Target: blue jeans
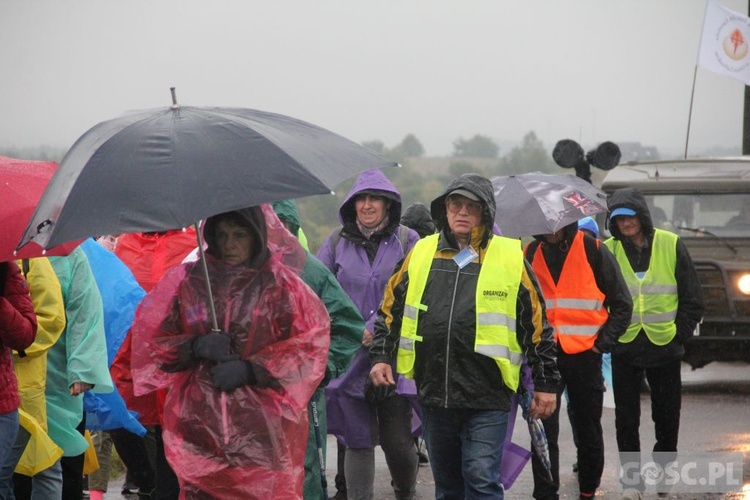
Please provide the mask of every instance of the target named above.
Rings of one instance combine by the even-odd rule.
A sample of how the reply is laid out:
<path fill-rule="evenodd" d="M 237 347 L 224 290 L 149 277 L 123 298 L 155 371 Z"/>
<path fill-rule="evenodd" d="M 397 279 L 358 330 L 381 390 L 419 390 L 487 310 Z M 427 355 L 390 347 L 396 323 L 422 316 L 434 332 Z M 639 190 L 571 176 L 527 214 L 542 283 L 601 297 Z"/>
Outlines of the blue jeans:
<path fill-rule="evenodd" d="M 14 452 L 19 430 L 19 415 L 17 409 L 8 413 L 0 415 L 0 498 L 12 498 L 12 492 L 13 486 L 12 479 L 13 471 L 21 455 Z M 23 453 L 23 447 L 19 450 Z"/>
<path fill-rule="evenodd" d="M 508 423 L 508 412 L 492 410 L 450 409 L 430 408 L 422 406 L 423 435 L 427 446 L 434 478 L 436 499 L 502 499 L 504 495 L 500 480 L 500 470 L 503 447 Z"/>
<path fill-rule="evenodd" d="M 31 436 L 27 430 L 19 426 L 19 431 L 15 443 L 7 457 L 4 463 L 0 465 L 0 499 L 7 500 L 15 500 L 14 487 L 14 471 L 23 454 Z"/>

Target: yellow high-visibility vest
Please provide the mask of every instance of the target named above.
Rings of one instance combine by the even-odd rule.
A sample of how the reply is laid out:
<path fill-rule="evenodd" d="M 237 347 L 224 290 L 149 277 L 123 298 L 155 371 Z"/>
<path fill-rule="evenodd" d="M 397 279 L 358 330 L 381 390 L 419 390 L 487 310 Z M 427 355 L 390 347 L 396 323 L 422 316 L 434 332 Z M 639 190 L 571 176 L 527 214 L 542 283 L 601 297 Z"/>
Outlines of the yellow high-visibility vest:
<path fill-rule="evenodd" d="M 625 333 L 619 338 L 619 342 L 630 343 L 642 328 L 653 344 L 660 346 L 668 344 L 676 334 L 675 320 L 678 306 L 677 283 L 675 274 L 677 234 L 655 228 L 649 267 L 642 278 L 638 278 L 631 266 L 621 242 L 612 238 L 604 242 L 616 257 L 633 299 L 633 311 L 630 324 Z"/>
<path fill-rule="evenodd" d="M 506 385 L 514 391 L 518 388 L 522 358 L 522 351 L 516 336 L 516 312 L 517 298 L 524 265 L 523 254 L 517 240 L 495 236 L 490 241 L 485 254 L 478 279 L 475 298 L 476 316 L 475 352 L 489 357 L 495 360 Z M 408 268 L 409 284 L 406 296 L 397 359 L 397 372 L 409 378 L 413 378 L 415 359 L 415 343 L 424 341 L 418 334 L 419 311 L 426 311 L 428 306 L 421 302 L 440 235 L 431 235 L 417 242 L 413 249 Z"/>

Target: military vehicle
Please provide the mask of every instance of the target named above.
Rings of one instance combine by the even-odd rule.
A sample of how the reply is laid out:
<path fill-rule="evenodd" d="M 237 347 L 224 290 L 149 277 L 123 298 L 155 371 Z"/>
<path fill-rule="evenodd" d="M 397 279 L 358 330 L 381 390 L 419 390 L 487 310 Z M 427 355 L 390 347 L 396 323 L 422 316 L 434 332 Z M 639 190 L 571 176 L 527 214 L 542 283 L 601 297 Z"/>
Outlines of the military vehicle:
<path fill-rule="evenodd" d="M 655 227 L 675 232 L 687 246 L 696 266 L 703 291 L 706 311 L 691 340 L 686 346 L 685 360 L 695 369 L 714 361 L 750 361 L 750 156 L 742 157 L 662 161 L 628 162 L 609 170 L 600 187 L 608 193 L 621 188 L 638 188 L 646 198 Z M 604 213 L 599 221 L 605 239 L 609 234 L 604 225 Z"/>

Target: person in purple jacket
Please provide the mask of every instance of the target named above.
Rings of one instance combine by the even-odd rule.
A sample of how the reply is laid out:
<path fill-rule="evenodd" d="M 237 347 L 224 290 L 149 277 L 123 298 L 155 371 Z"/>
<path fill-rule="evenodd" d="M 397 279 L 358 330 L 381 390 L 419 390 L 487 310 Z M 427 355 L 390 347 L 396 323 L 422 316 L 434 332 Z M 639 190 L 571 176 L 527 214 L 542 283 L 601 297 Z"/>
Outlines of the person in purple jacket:
<path fill-rule="evenodd" d="M 333 230 L 316 255 L 333 273 L 359 310 L 365 320 L 362 346 L 355 356 L 347 373 L 329 384 L 327 391 L 329 431 L 339 439 L 339 468 L 336 480 L 337 493 L 335 498 L 372 499 L 374 476 L 374 446 L 381 444 L 392 478 L 392 483 L 397 500 L 414 498 L 418 464 L 417 450 L 412 435 L 412 401 L 402 394 L 415 394 L 415 388 L 405 389 L 403 384 L 395 390 L 379 392 L 368 386 L 370 366 L 368 350 L 378 309 L 387 283 L 397 265 L 419 239 L 418 233 L 400 224 L 402 204 L 400 193 L 379 169 L 362 172 L 339 208 L 339 216 L 342 226 Z M 346 448 L 343 464 L 345 483 L 341 476 L 342 443 Z"/>

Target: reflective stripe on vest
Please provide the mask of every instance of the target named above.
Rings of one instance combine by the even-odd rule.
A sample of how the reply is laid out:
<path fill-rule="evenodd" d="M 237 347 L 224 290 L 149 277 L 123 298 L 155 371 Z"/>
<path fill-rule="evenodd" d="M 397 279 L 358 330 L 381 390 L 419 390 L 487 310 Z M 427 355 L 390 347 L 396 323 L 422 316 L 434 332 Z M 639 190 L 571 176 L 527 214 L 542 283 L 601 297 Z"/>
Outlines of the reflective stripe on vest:
<path fill-rule="evenodd" d="M 523 255 L 517 240 L 493 236 L 484 255 L 478 278 L 475 299 L 476 315 L 475 338 L 475 352 L 490 357 L 496 361 L 505 384 L 514 391 L 518 388 L 521 364 L 523 357 L 521 349 L 516 337 L 516 310 L 518 291 L 523 270 Z M 417 334 L 419 330 L 419 311 L 428 311 L 428 306 L 421 303 L 440 235 L 431 235 L 417 242 L 412 251 L 408 267 L 409 283 L 407 290 L 397 358 L 397 372 L 409 378 L 413 377 L 416 354 L 415 343 L 423 341 L 423 337 Z"/>
<path fill-rule="evenodd" d="M 630 324 L 625 333 L 620 337 L 619 342 L 627 343 L 632 341 L 641 329 L 645 331 L 648 338 L 655 345 L 665 345 L 673 339 L 676 333 L 675 319 L 678 305 L 677 284 L 675 275 L 677 234 L 655 228 L 649 267 L 642 279 L 638 278 L 631 266 L 621 242 L 611 238 L 605 242 L 617 259 L 633 299 L 633 312 Z"/>
<path fill-rule="evenodd" d="M 600 327 L 608 320 L 608 312 L 604 307 L 605 296 L 598 287 L 585 251 L 584 234 L 579 231 L 572 241 L 557 283 L 554 282 L 543 254 L 542 247 L 545 243 L 538 245 L 533 257 L 532 266 L 539 282 L 545 299 L 547 319 L 554 328 L 556 339 L 565 353 L 572 354 L 583 352 L 593 347 Z"/>

